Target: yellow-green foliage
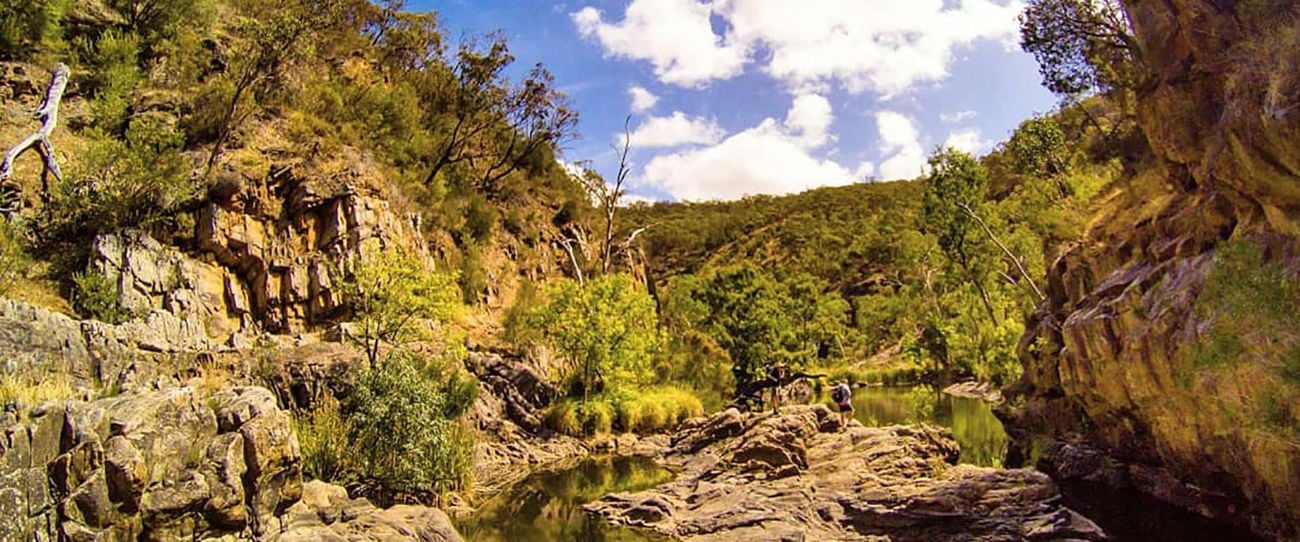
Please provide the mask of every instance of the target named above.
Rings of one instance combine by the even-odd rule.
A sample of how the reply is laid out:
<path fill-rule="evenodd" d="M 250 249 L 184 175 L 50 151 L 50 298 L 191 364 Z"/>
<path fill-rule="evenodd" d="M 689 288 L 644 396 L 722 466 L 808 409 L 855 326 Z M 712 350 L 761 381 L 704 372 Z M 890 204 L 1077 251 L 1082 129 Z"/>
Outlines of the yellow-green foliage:
<path fill-rule="evenodd" d="M 532 310 L 527 319 L 557 350 L 568 358 L 570 365 L 566 378 L 574 395 L 591 395 L 601 390 L 619 390 L 645 384 L 652 378 L 652 361 L 661 349 L 663 337 L 658 325 L 654 301 L 642 285 L 627 275 L 617 274 L 597 277 L 583 284 L 570 280 L 557 281 L 548 289 L 546 302 Z"/>
<path fill-rule="evenodd" d="M 549 428 L 560 433 L 579 436 L 607 433 L 613 430 L 646 434 L 668 430 L 687 419 L 703 415 L 704 409 L 700 400 L 689 391 L 672 387 L 655 387 L 636 391 L 625 391 L 613 394 L 602 394 L 588 398 L 586 404 L 579 398 L 566 398 L 555 402 L 548 409 L 544 417 L 544 424 Z"/>
<path fill-rule="evenodd" d="M 898 362 L 885 365 L 849 366 L 835 367 L 825 371 L 827 375 L 826 382 L 844 381 L 853 385 L 862 384 L 895 386 L 918 382 L 923 375 L 922 368 L 909 360 L 903 360 Z"/>
<path fill-rule="evenodd" d="M 578 406 L 579 401 L 571 398 L 564 398 L 556 401 L 549 406 L 544 416 L 543 423 L 549 428 L 559 433 L 574 436 L 581 435 L 583 431 L 583 422 L 579 418 Z"/>
<path fill-rule="evenodd" d="M 343 416 L 338 401 L 326 393 L 312 412 L 295 415 L 292 425 L 297 436 L 303 460 L 303 472 L 309 477 L 320 480 L 343 483 L 350 481 L 355 474 L 357 465 L 353 464 L 354 446 L 350 441 L 349 434 L 352 428 L 348 419 Z"/>
<path fill-rule="evenodd" d="M 73 398 L 77 395 L 71 379 L 64 373 L 46 373 L 36 377 L 5 373 L 0 375 L 0 406 L 16 403 L 28 407 L 36 406 L 46 401 Z"/>
<path fill-rule="evenodd" d="M 434 270 L 424 258 L 395 249 L 387 249 L 368 254 L 351 262 L 351 269 L 340 277 L 343 295 L 351 306 L 358 327 L 356 334 L 349 337 L 364 349 L 373 368 L 378 362 L 381 346 L 386 345 L 397 348 L 409 342 L 427 339 L 430 335 L 426 322 L 446 324 L 459 314 L 461 307 L 455 275 Z"/>

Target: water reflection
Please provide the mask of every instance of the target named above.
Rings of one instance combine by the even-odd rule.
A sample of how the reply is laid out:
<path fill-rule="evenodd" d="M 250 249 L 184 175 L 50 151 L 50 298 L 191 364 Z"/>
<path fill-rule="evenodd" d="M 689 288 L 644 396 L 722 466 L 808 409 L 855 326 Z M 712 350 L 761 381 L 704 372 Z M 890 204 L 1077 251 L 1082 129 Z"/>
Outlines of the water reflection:
<path fill-rule="evenodd" d="M 867 426 L 881 426 L 925 422 L 950 428 L 961 449 L 960 462 L 981 466 L 1001 467 L 1006 452 L 1007 436 L 999 420 L 994 416 L 990 405 L 982 400 L 949 396 L 930 386 L 911 387 L 869 387 L 856 389 L 852 398 L 856 419 Z"/>
<path fill-rule="evenodd" d="M 474 542 L 518 541 L 523 542 L 576 541 L 589 542 L 636 542 L 654 540 L 645 533 L 610 525 L 585 513 L 581 506 L 609 493 L 644 490 L 669 481 L 673 476 L 649 459 L 596 457 L 586 459 L 574 467 L 562 470 L 535 474 L 485 503 L 474 516 L 456 526 L 466 540 Z"/>

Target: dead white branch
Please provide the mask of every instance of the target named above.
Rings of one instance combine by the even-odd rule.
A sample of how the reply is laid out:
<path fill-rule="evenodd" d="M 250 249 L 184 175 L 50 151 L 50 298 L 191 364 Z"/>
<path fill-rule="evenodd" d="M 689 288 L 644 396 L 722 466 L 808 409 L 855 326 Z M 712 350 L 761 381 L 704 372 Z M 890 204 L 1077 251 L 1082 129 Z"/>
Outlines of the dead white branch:
<path fill-rule="evenodd" d="M 1021 259 L 1016 256 L 994 233 L 984 220 L 968 205 L 960 202 L 959 207 L 964 213 L 978 223 L 986 234 L 1003 252 L 1007 259 L 1013 263 L 1021 275 L 1033 290 L 1039 301 L 1045 300 L 1045 296 L 1028 273 Z"/>
<path fill-rule="evenodd" d="M 0 183 L 8 181 L 11 175 L 14 161 L 27 150 L 34 148 L 42 158 L 44 163 L 42 178 L 43 197 L 49 194 L 48 174 L 53 174 L 56 179 L 63 180 L 49 136 L 57 125 L 59 105 L 70 75 L 68 66 L 60 62 L 55 69 L 45 96 L 39 108 L 35 111 L 34 116 L 42 122 L 40 128 L 9 150 L 0 166 Z"/>

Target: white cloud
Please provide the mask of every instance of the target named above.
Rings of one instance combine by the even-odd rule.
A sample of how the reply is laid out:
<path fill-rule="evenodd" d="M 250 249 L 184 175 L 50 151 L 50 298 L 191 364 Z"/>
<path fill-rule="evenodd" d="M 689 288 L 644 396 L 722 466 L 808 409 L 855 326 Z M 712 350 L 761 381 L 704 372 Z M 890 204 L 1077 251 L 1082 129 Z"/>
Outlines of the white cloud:
<path fill-rule="evenodd" d="M 891 111 L 881 111 L 876 114 L 876 120 L 879 139 L 879 145 L 882 155 L 891 156 L 880 164 L 879 173 L 885 180 L 911 179 L 923 174 L 926 166 L 926 155 L 920 140 L 920 134 L 912 120 L 903 114 Z"/>
<path fill-rule="evenodd" d="M 959 112 L 951 114 L 940 114 L 940 120 L 945 123 L 957 124 L 974 118 L 979 115 L 976 111 L 968 110 L 964 110 Z"/>
<path fill-rule="evenodd" d="M 694 87 L 738 75 L 749 62 L 763 62 L 763 71 L 800 93 L 821 89 L 833 82 L 854 93 L 871 91 L 890 98 L 917 85 L 940 81 L 948 76 L 955 50 L 981 40 L 998 40 L 1011 48 L 1017 36 L 1016 17 L 1024 7 L 1020 0 L 722 0 L 703 3 L 692 0 L 632 0 L 621 23 L 605 22 L 600 12 L 590 6 L 572 15 L 581 35 L 600 42 L 608 54 L 651 62 L 662 82 Z M 715 33 L 709 18 L 714 17 L 728 29 L 723 36 Z"/>
<path fill-rule="evenodd" d="M 964 129 L 950 134 L 944 145 L 946 147 L 972 154 L 978 154 L 989 147 L 989 143 L 983 140 L 981 136 L 981 132 L 977 129 Z"/>
<path fill-rule="evenodd" d="M 801 96 L 794 100 L 784 123 L 768 117 L 758 125 L 731 136 L 712 146 L 657 156 L 645 166 L 637 184 L 655 188 L 681 200 L 733 199 L 753 194 L 785 194 L 822 186 L 849 184 L 870 175 L 875 170 L 871 163 L 861 163 L 852 170 L 832 160 L 819 158 L 809 153 L 817 144 L 817 140 L 826 141 L 826 129 L 833 117 L 828 102 L 817 96 Z"/>
<path fill-rule="evenodd" d="M 740 74 L 746 61 L 747 54 L 744 48 L 727 42 L 712 31 L 710 4 L 702 4 L 694 0 L 633 0 L 626 10 L 624 19 L 619 23 L 606 22 L 601 12 L 593 7 L 587 7 L 571 15 L 581 36 L 598 41 L 609 55 L 650 62 L 662 82 L 688 87 L 702 86 L 715 79 L 726 79 Z"/>
<path fill-rule="evenodd" d="M 634 113 L 643 113 L 653 108 L 659 101 L 659 97 L 655 95 L 643 87 L 634 85 L 628 88 L 628 93 L 631 99 L 631 111 Z"/>
<path fill-rule="evenodd" d="M 666 117 L 650 117 L 640 124 L 631 134 L 631 143 L 634 148 L 672 147 L 695 144 L 714 144 L 727 134 L 714 120 L 697 117 L 690 117 L 678 111 Z M 617 144 L 622 145 L 623 139 L 620 134 L 616 139 Z"/>
<path fill-rule="evenodd" d="M 834 119 L 831 103 L 825 98 L 815 94 L 796 96 L 785 121 L 786 126 L 792 130 L 798 132 L 800 143 L 810 148 L 823 147 L 831 138 L 827 131 Z"/>

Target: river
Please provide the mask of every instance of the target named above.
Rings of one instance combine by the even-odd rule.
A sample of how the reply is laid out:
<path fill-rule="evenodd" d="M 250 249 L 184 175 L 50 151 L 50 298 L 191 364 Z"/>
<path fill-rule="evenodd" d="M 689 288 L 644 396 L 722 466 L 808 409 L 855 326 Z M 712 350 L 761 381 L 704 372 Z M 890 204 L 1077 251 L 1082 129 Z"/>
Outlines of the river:
<path fill-rule="evenodd" d="M 593 542 L 641 542 L 655 539 L 642 531 L 612 526 L 583 512 L 582 506 L 609 493 L 647 489 L 671 479 L 672 474 L 645 458 L 591 457 L 572 465 L 533 474 L 518 484 L 487 501 L 473 517 L 458 523 L 458 528 L 468 542 L 549 542 L 570 541 Z M 913 423 L 923 421 L 951 428 L 962 449 L 961 461 L 986 466 L 999 466 L 1006 447 L 1006 434 L 986 403 L 978 400 L 952 397 L 928 387 L 900 388 L 867 387 L 856 390 L 853 399 L 857 420 L 871 426 Z"/>
<path fill-rule="evenodd" d="M 614 526 L 586 514 L 581 507 L 609 493 L 639 491 L 669 481 L 673 475 L 648 458 L 615 458 L 598 456 L 533 475 L 484 503 L 477 514 L 456 524 L 462 534 L 469 542 L 644 542 L 658 540 L 646 532 Z M 1008 437 L 986 401 L 950 396 L 928 386 L 909 387 L 869 387 L 856 389 L 852 400 L 856 419 L 865 425 L 876 426 L 925 422 L 950 428 L 962 449 L 959 462 L 1001 468 Z M 1256 540 L 1243 532 L 1159 503 L 1145 496 L 1125 493 L 1094 485 L 1067 484 L 1062 487 L 1066 503 L 1101 525 L 1117 541 L 1185 541 Z"/>

